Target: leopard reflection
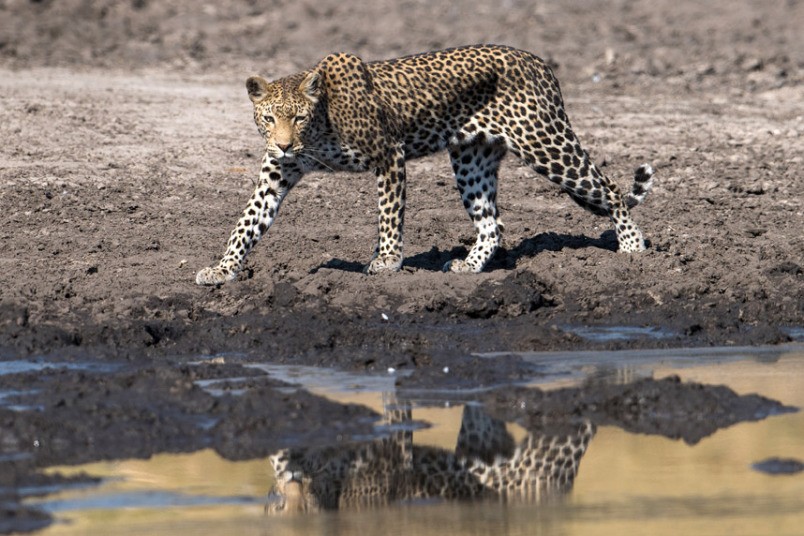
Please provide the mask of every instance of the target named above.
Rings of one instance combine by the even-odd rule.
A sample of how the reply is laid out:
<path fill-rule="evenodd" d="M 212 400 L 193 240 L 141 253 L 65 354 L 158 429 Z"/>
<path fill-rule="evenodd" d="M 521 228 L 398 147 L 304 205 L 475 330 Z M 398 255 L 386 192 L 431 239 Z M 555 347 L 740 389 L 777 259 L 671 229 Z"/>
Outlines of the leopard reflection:
<path fill-rule="evenodd" d="M 521 441 L 515 441 L 502 420 L 491 417 L 480 406 L 466 405 L 463 410 L 461 427 L 454 451 L 431 446 L 413 445 L 410 404 L 386 405 L 385 423 L 395 430 L 390 436 L 356 444 L 325 447 L 283 449 L 269 458 L 276 475 L 276 483 L 264 510 L 270 514 L 312 513 L 324 510 L 370 508 L 399 502 L 436 498 L 452 500 L 489 499 L 537 503 L 565 494 L 572 488 L 581 460 L 595 432 L 595 426 L 587 420 L 530 430 Z"/>

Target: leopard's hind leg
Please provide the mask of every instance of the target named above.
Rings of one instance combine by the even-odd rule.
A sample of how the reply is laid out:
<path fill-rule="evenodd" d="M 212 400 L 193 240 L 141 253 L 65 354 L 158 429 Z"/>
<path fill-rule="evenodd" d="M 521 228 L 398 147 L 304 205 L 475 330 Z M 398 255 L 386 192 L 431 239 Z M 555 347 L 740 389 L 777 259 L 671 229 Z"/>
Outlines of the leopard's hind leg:
<path fill-rule="evenodd" d="M 571 128 L 559 96 L 555 113 L 539 110 L 533 125 L 516 125 L 512 128 L 505 128 L 509 147 L 519 157 L 536 171 L 558 185 L 579 205 L 595 214 L 609 217 L 614 225 L 620 252 L 637 252 L 646 249 L 642 233 L 632 219 L 629 210 L 644 200 L 652 184 L 653 169 L 646 164 L 637 168 L 631 192 L 623 197 L 618 186 L 600 172 L 581 145 Z"/>
<path fill-rule="evenodd" d="M 497 174 L 500 163 L 507 151 L 503 143 L 489 141 L 485 136 L 478 136 L 470 142 L 458 145 L 452 145 L 448 148 L 457 184 L 465 209 L 472 220 L 477 233 L 476 241 L 465 259 L 453 259 L 444 266 L 444 271 L 461 272 L 481 272 L 500 245 L 502 227 L 499 220 L 499 213 L 496 205 L 497 185 Z"/>

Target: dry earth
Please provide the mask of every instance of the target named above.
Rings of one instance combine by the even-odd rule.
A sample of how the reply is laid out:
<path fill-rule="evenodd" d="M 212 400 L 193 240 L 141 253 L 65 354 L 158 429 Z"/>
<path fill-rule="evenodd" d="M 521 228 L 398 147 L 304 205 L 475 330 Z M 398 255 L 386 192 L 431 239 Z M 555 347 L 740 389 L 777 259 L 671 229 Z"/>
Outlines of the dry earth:
<path fill-rule="evenodd" d="M 793 21 L 804 15 L 801 2 L 684 3 L 610 2 L 558 2 L 353 4 L 318 2 L 266 5 L 254 2 L 195 3 L 77 2 L 2 2 L 0 131 L 4 142 L 0 155 L 0 286 L 2 293 L 0 344 L 16 355 L 48 354 L 64 348 L 131 356 L 256 351 L 275 358 L 327 354 L 337 348 L 375 360 L 386 354 L 400 355 L 586 346 L 587 342 L 559 329 L 566 325 L 656 325 L 674 333 L 657 344 L 686 345 L 776 343 L 787 339 L 779 327 L 800 326 L 804 315 L 802 153 L 804 94 L 801 70 L 804 46 Z M 637 164 L 651 161 L 658 171 L 656 189 L 634 214 L 653 246 L 643 255 L 616 254 L 609 222 L 584 212 L 528 168 L 511 159 L 502 171 L 500 205 L 507 224 L 505 248 L 487 274 L 463 277 L 438 272 L 445 259 L 462 254 L 473 236 L 443 154 L 410 163 L 405 269 L 399 274 L 370 278 L 359 272 L 369 256 L 376 231 L 374 181 L 362 175 L 311 175 L 291 195 L 269 237 L 257 247 L 240 281 L 212 291 L 193 285 L 194 271 L 216 261 L 253 185 L 262 151 L 241 82 L 247 72 L 278 76 L 306 67 L 331 50 L 352 50 L 372 59 L 469 42 L 493 41 L 529 48 L 555 62 L 576 132 L 607 174 L 625 186 Z"/>

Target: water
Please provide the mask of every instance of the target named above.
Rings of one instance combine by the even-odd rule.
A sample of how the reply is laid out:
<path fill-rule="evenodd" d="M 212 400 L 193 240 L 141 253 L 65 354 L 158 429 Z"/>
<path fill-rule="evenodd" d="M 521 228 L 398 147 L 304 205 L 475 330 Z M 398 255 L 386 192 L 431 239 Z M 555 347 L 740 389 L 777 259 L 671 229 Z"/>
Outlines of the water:
<path fill-rule="evenodd" d="M 8 361 L 0 361 L 0 375 L 42 371 L 50 369 L 59 369 L 78 370 L 98 372 L 112 372 L 120 367 L 114 364 L 82 363 L 39 361 L 17 360 L 10 360 Z"/>
<path fill-rule="evenodd" d="M 646 338 L 659 340 L 673 337 L 677 335 L 675 332 L 664 328 L 651 326 L 562 326 L 562 329 L 567 332 L 572 333 L 592 342 L 603 342 L 622 341 Z"/>
<path fill-rule="evenodd" d="M 129 460 L 53 469 L 68 474 L 83 472 L 105 478 L 100 486 L 64 490 L 54 495 L 26 500 L 55 514 L 58 522 L 40 533 L 44 535 L 157 534 L 255 534 L 322 534 L 455 535 L 494 534 L 619 535 L 623 534 L 770 535 L 800 535 L 804 526 L 804 473 L 773 475 L 757 470 L 754 465 L 771 458 L 804 459 L 804 413 L 797 412 L 724 428 L 693 446 L 663 437 L 633 434 L 616 427 L 599 427 L 580 463 L 579 473 L 569 493 L 544 496 L 538 505 L 494 500 L 471 503 L 425 500 L 377 508 L 280 517 L 266 515 L 263 506 L 275 479 L 269 461 L 228 462 L 209 450 L 183 455 L 160 455 L 148 460 Z M 789 347 L 687 350 L 635 352 L 523 354 L 524 358 L 540 365 L 547 375 L 537 381 L 543 389 L 578 383 L 589 377 L 624 383 L 645 375 L 660 378 L 670 375 L 709 384 L 725 384 L 741 394 L 759 393 L 788 405 L 804 407 L 804 348 Z M 339 372 L 259 365 L 270 374 L 292 380 L 332 399 L 365 404 L 379 411 L 392 397 L 393 374 L 363 377 Z M 414 405 L 411 418 L 433 424 L 430 428 L 412 430 L 413 448 L 454 450 L 465 411 L 461 404 Z M 516 442 L 522 441 L 530 432 L 510 422 L 504 426 Z"/>
<path fill-rule="evenodd" d="M 800 342 L 804 342 L 804 327 L 800 326 L 791 326 L 787 327 L 782 327 L 781 330 L 794 340 Z"/>

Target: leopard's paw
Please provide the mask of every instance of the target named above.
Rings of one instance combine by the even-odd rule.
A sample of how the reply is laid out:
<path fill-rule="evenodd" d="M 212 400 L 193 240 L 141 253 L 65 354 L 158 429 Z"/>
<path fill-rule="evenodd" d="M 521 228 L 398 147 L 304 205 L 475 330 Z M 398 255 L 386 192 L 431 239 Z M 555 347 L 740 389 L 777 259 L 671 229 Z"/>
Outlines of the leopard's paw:
<path fill-rule="evenodd" d="M 381 272 L 398 271 L 401 269 L 402 263 L 402 257 L 397 255 L 380 255 L 371 260 L 371 261 L 366 267 L 364 271 L 366 274 L 373 275 Z"/>
<path fill-rule="evenodd" d="M 199 271 L 196 276 L 196 283 L 199 285 L 219 285 L 234 279 L 236 275 L 234 272 L 219 267 L 207 267 Z"/>
<path fill-rule="evenodd" d="M 623 253 L 637 253 L 645 251 L 647 248 L 643 240 L 639 240 L 637 241 L 630 241 L 619 244 L 618 252 Z"/>
<path fill-rule="evenodd" d="M 647 248 L 642 233 L 637 229 L 632 229 L 634 230 L 623 232 L 618 238 L 618 251 L 622 253 L 635 253 L 645 251 Z"/>
<path fill-rule="evenodd" d="M 454 259 L 449 261 L 443 266 L 442 271 L 446 272 L 467 273 L 475 273 L 480 271 L 468 263 L 464 260 L 458 259 Z"/>

